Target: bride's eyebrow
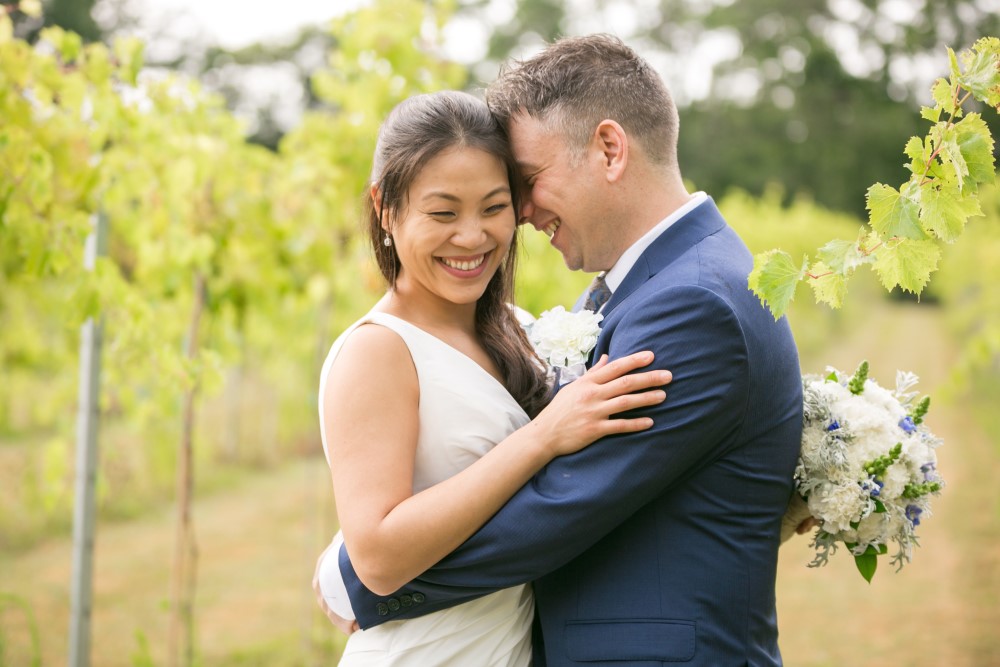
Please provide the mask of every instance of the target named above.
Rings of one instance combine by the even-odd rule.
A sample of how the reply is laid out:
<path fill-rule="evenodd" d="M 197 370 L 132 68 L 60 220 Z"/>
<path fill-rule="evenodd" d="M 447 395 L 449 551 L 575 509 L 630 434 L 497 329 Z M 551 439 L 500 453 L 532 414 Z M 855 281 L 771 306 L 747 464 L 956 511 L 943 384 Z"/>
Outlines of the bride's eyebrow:
<path fill-rule="evenodd" d="M 442 191 L 434 191 L 425 194 L 421 199 L 421 202 L 439 198 L 458 203 L 462 201 L 457 195 Z M 499 186 L 482 197 L 484 201 L 499 194 L 510 194 L 510 188 L 507 186 Z"/>
<path fill-rule="evenodd" d="M 462 200 L 457 196 L 453 194 L 441 191 L 436 191 L 427 193 L 421 198 L 421 201 L 426 201 L 437 198 L 444 199 L 458 203 Z"/>
<path fill-rule="evenodd" d="M 489 199 L 499 194 L 510 194 L 510 188 L 506 186 L 500 186 L 491 191 L 485 195 L 482 199 L 485 200 Z"/>

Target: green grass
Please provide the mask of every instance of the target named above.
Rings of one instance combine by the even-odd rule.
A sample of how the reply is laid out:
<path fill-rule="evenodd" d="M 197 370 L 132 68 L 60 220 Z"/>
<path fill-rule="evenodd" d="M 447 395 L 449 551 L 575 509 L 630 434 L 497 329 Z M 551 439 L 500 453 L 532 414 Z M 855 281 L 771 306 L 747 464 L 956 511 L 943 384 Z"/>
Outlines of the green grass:
<path fill-rule="evenodd" d="M 1000 513 L 997 508 L 996 479 L 1000 478 L 1000 455 L 995 440 L 976 421 L 973 402 L 935 401 L 927 423 L 947 444 L 939 451 L 941 471 L 949 484 L 934 505 L 934 515 L 921 525 L 922 547 L 915 551 L 913 562 L 897 574 L 883 560 L 872 584 L 865 584 L 844 552 L 835 555 L 826 569 L 809 569 L 809 540 L 800 536 L 782 548 L 778 578 L 779 623 L 785 663 L 797 667 L 852 665 L 978 666 L 1000 664 L 1000 646 L 994 638 L 1000 615 Z M 196 613 L 198 665 L 334 665 L 344 641 L 317 610 L 310 585 L 315 560 L 336 528 L 327 467 L 317 447 L 313 456 L 279 461 L 273 469 L 237 469 L 197 498 L 194 517 L 199 553 Z M 169 503 L 157 503 L 130 520 L 102 521 L 97 531 L 93 663 L 105 667 L 165 664 L 175 512 Z M 803 370 L 820 372 L 825 364 L 852 369 L 862 357 L 871 360 L 873 377 L 888 384 L 897 368 L 912 370 L 922 377 L 918 389 L 931 394 L 945 381 L 959 350 L 944 328 L 940 308 L 877 302 L 863 330 L 849 328 L 828 347 L 802 355 Z M 50 537 L 23 551 L 0 550 L 0 592 L 26 603 L 0 608 L 0 665 L 31 665 L 33 655 L 26 608 L 38 626 L 42 665 L 65 665 L 69 607 L 70 539 L 65 535 Z"/>

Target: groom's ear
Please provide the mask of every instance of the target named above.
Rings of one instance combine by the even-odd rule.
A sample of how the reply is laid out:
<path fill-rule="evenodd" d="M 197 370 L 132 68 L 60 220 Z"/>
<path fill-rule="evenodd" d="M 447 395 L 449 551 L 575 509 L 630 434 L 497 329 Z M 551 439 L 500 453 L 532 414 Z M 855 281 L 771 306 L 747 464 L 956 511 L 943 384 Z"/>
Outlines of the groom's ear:
<path fill-rule="evenodd" d="M 613 120 L 605 119 L 599 123 L 593 136 L 594 143 L 601 156 L 601 165 L 609 182 L 617 182 L 623 176 L 628 160 L 628 137 L 620 124 Z"/>

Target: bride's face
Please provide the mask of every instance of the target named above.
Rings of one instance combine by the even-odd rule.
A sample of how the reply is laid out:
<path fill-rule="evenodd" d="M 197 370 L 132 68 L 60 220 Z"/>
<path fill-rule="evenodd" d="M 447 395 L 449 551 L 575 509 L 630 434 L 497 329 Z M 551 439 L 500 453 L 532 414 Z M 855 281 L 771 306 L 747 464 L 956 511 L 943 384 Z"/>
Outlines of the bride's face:
<path fill-rule="evenodd" d="M 515 229 L 515 217 L 506 169 L 499 158 L 476 148 L 460 147 L 444 151 L 429 160 L 410 186 L 406 207 L 389 228 L 402 267 L 396 283 L 396 291 L 401 294 L 430 296 L 459 304 L 473 303 L 481 297 L 491 279 L 507 255 Z"/>

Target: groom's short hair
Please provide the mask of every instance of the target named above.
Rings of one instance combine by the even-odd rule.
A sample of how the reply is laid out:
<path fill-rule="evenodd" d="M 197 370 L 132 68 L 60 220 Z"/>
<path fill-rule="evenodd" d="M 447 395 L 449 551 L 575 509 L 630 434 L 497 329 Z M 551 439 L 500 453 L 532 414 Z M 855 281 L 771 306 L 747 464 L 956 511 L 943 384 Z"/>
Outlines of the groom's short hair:
<path fill-rule="evenodd" d="M 523 113 L 562 132 L 574 156 L 581 155 L 598 124 L 607 118 L 618 122 L 630 136 L 637 139 L 653 163 L 675 168 L 679 120 L 676 108 L 667 87 L 652 66 L 618 38 L 606 33 L 560 39 L 529 59 L 513 62 L 502 67 L 498 79 L 487 88 L 485 96 L 488 105 L 503 127 L 509 128 L 512 117 Z"/>

